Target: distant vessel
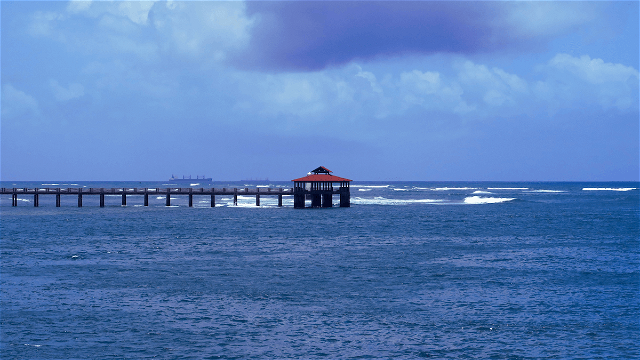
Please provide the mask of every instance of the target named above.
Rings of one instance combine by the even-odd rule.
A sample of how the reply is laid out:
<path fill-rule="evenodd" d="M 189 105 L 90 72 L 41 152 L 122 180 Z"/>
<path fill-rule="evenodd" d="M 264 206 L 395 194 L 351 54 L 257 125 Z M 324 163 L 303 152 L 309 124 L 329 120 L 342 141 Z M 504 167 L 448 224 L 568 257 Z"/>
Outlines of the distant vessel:
<path fill-rule="evenodd" d="M 181 178 L 177 178 L 172 174 L 171 179 L 170 177 L 169 181 L 178 181 L 176 182 L 191 181 L 195 180 L 204 181 L 212 181 L 212 178 L 207 178 L 203 175 L 202 179 L 198 176 L 194 179 L 193 180 L 190 174 L 188 178 L 183 175 L 183 177 Z"/>

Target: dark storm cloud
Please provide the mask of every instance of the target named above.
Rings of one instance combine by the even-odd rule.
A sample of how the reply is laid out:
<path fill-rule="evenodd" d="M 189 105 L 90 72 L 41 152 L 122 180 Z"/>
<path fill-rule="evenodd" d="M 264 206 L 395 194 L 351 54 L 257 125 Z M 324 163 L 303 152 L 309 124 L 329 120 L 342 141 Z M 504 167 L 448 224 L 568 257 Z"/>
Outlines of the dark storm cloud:
<path fill-rule="evenodd" d="M 389 56 L 399 54 L 446 52 L 453 53 L 478 53 L 518 45 L 508 27 L 504 25 L 505 5 L 492 2 L 344 2 L 279 2 L 247 2 L 247 15 L 256 17 L 257 21 L 252 33 L 252 40 L 248 50 L 234 58 L 234 63 L 240 67 L 268 70 L 315 70 L 346 63 L 354 59 L 366 60 L 380 56 Z"/>

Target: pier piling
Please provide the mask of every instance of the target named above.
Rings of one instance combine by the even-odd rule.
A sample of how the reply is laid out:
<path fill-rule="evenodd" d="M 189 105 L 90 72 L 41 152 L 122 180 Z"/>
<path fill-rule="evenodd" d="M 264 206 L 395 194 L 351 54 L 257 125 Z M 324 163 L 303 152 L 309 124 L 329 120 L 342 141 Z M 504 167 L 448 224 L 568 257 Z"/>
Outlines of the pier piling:
<path fill-rule="evenodd" d="M 95 195 L 99 197 L 99 207 L 105 207 L 105 196 L 120 196 L 122 206 L 127 206 L 127 197 L 133 195 L 140 195 L 144 197 L 144 206 L 149 206 L 149 195 L 154 196 L 154 193 L 160 199 L 165 195 L 165 206 L 171 206 L 171 195 L 188 195 L 188 207 L 194 207 L 194 195 L 209 195 L 211 200 L 210 207 L 216 207 L 216 195 L 233 197 L 233 205 L 238 206 L 238 195 L 246 196 L 256 196 L 255 205 L 260 207 L 263 196 L 277 196 L 277 207 L 283 207 L 283 195 L 298 195 L 296 199 L 304 201 L 304 194 L 302 198 L 293 189 L 273 188 L 217 188 L 157 188 L 153 189 L 145 188 L 89 188 L 79 187 L 73 188 L 0 188 L 0 195 L 11 195 L 11 205 L 14 207 L 18 206 L 19 196 L 33 196 L 33 207 L 40 207 L 40 197 L 48 194 L 55 195 L 55 206 L 60 208 L 62 195 L 77 196 L 77 207 L 83 207 L 83 197 L 90 195 Z M 326 197 L 318 196 L 321 204 Z"/>

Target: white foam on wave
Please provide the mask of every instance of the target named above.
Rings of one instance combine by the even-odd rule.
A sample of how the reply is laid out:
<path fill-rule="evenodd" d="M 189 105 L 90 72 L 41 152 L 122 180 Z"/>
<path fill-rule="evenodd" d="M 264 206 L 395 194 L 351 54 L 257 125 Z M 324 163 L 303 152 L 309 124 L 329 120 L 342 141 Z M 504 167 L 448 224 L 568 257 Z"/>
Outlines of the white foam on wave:
<path fill-rule="evenodd" d="M 191 183 L 190 185 L 191 187 L 196 186 L 201 184 L 199 183 Z"/>
<path fill-rule="evenodd" d="M 400 188 L 394 188 L 391 190 L 398 191 L 409 191 L 412 189 Z"/>
<path fill-rule="evenodd" d="M 470 196 L 472 197 L 467 197 L 464 199 L 464 203 L 467 204 L 488 204 L 501 203 L 511 201 L 516 199 L 514 198 L 504 198 L 490 197 Z"/>
<path fill-rule="evenodd" d="M 351 187 L 358 188 L 387 188 L 391 185 L 356 185 L 354 186 Z"/>
<path fill-rule="evenodd" d="M 358 189 L 358 191 L 363 191 L 364 192 L 374 190 L 372 189 Z"/>
<path fill-rule="evenodd" d="M 382 197 L 368 198 L 364 198 L 356 197 L 351 199 L 351 203 L 357 204 L 370 205 L 399 205 L 418 204 L 422 203 L 423 204 L 440 203 L 444 200 L 432 199 L 390 199 Z"/>
<path fill-rule="evenodd" d="M 563 193 L 567 191 L 561 190 L 551 190 L 539 189 L 537 190 L 533 190 L 529 192 L 538 193 Z"/>
<path fill-rule="evenodd" d="M 56 183 L 51 183 L 49 184 L 41 184 L 44 186 L 56 186 L 61 185 Z"/>
<path fill-rule="evenodd" d="M 443 191 L 460 190 L 474 190 L 478 188 L 466 187 L 442 187 L 440 188 L 435 188 L 432 190 L 437 191 Z"/>
<path fill-rule="evenodd" d="M 521 188 L 517 187 L 503 187 L 497 188 L 497 187 L 495 188 L 487 188 L 490 190 L 529 190 L 529 188 L 524 188 L 526 187 Z"/>
<path fill-rule="evenodd" d="M 478 191 L 474 191 L 473 194 L 492 194 L 491 192 L 482 190 L 476 190 Z"/>
<path fill-rule="evenodd" d="M 635 190 L 638 188 L 584 188 L 581 190 L 586 191 L 628 191 Z"/>

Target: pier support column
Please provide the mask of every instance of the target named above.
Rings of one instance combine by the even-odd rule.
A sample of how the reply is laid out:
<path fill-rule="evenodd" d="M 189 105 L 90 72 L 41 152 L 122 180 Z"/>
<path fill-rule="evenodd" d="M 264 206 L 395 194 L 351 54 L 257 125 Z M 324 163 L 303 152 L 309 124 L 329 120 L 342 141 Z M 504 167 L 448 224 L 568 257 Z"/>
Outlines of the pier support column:
<path fill-rule="evenodd" d="M 327 208 L 332 207 L 332 194 L 323 194 L 322 197 L 322 206 L 323 208 Z"/>
<path fill-rule="evenodd" d="M 167 188 L 166 201 L 165 205 L 168 206 L 172 205 L 170 203 L 170 190 L 171 189 Z"/>
<path fill-rule="evenodd" d="M 340 207 L 350 207 L 350 194 L 347 188 L 347 191 L 341 191 L 340 194 Z"/>
<path fill-rule="evenodd" d="M 122 206 L 126 206 L 127 202 L 126 204 L 126 193 L 123 191 L 125 191 L 123 188 L 122 201 Z"/>
<path fill-rule="evenodd" d="M 101 192 L 100 195 L 100 207 L 104 207 L 105 205 L 105 194 Z"/>
<path fill-rule="evenodd" d="M 237 206 L 237 188 L 234 188 L 234 205 Z"/>
<path fill-rule="evenodd" d="M 278 197 L 278 207 L 282 207 L 282 194 L 279 194 Z"/>
<path fill-rule="evenodd" d="M 212 189 L 211 198 L 211 207 L 215 207 L 215 200 L 214 189 Z"/>
<path fill-rule="evenodd" d="M 78 207 L 82 207 L 82 188 L 78 188 Z"/>
<path fill-rule="evenodd" d="M 305 193 L 301 191 L 299 192 L 294 192 L 294 208 L 305 208 Z"/>
<path fill-rule="evenodd" d="M 38 207 L 39 205 L 39 193 L 38 195 L 37 190 L 36 188 L 36 193 L 34 195 L 34 207 Z"/>
<path fill-rule="evenodd" d="M 56 207 L 60 207 L 61 205 L 61 201 L 60 190 L 58 187 L 56 195 Z"/>
<path fill-rule="evenodd" d="M 193 207 L 193 196 L 192 192 L 193 188 L 190 188 L 189 191 L 189 196 L 188 194 L 189 202 L 189 207 Z"/>
<path fill-rule="evenodd" d="M 149 199 L 148 192 L 148 191 L 145 187 L 144 200 L 144 206 L 148 206 L 148 200 Z"/>
<path fill-rule="evenodd" d="M 14 193 L 12 195 L 12 206 L 15 207 L 17 206 L 18 202 L 17 194 L 15 192 L 15 187 L 14 189 Z"/>
<path fill-rule="evenodd" d="M 316 208 L 321 207 L 321 194 L 311 194 L 311 206 L 312 208 Z"/>
<path fill-rule="evenodd" d="M 256 206 L 260 206 L 260 195 L 258 194 L 256 194 Z"/>

